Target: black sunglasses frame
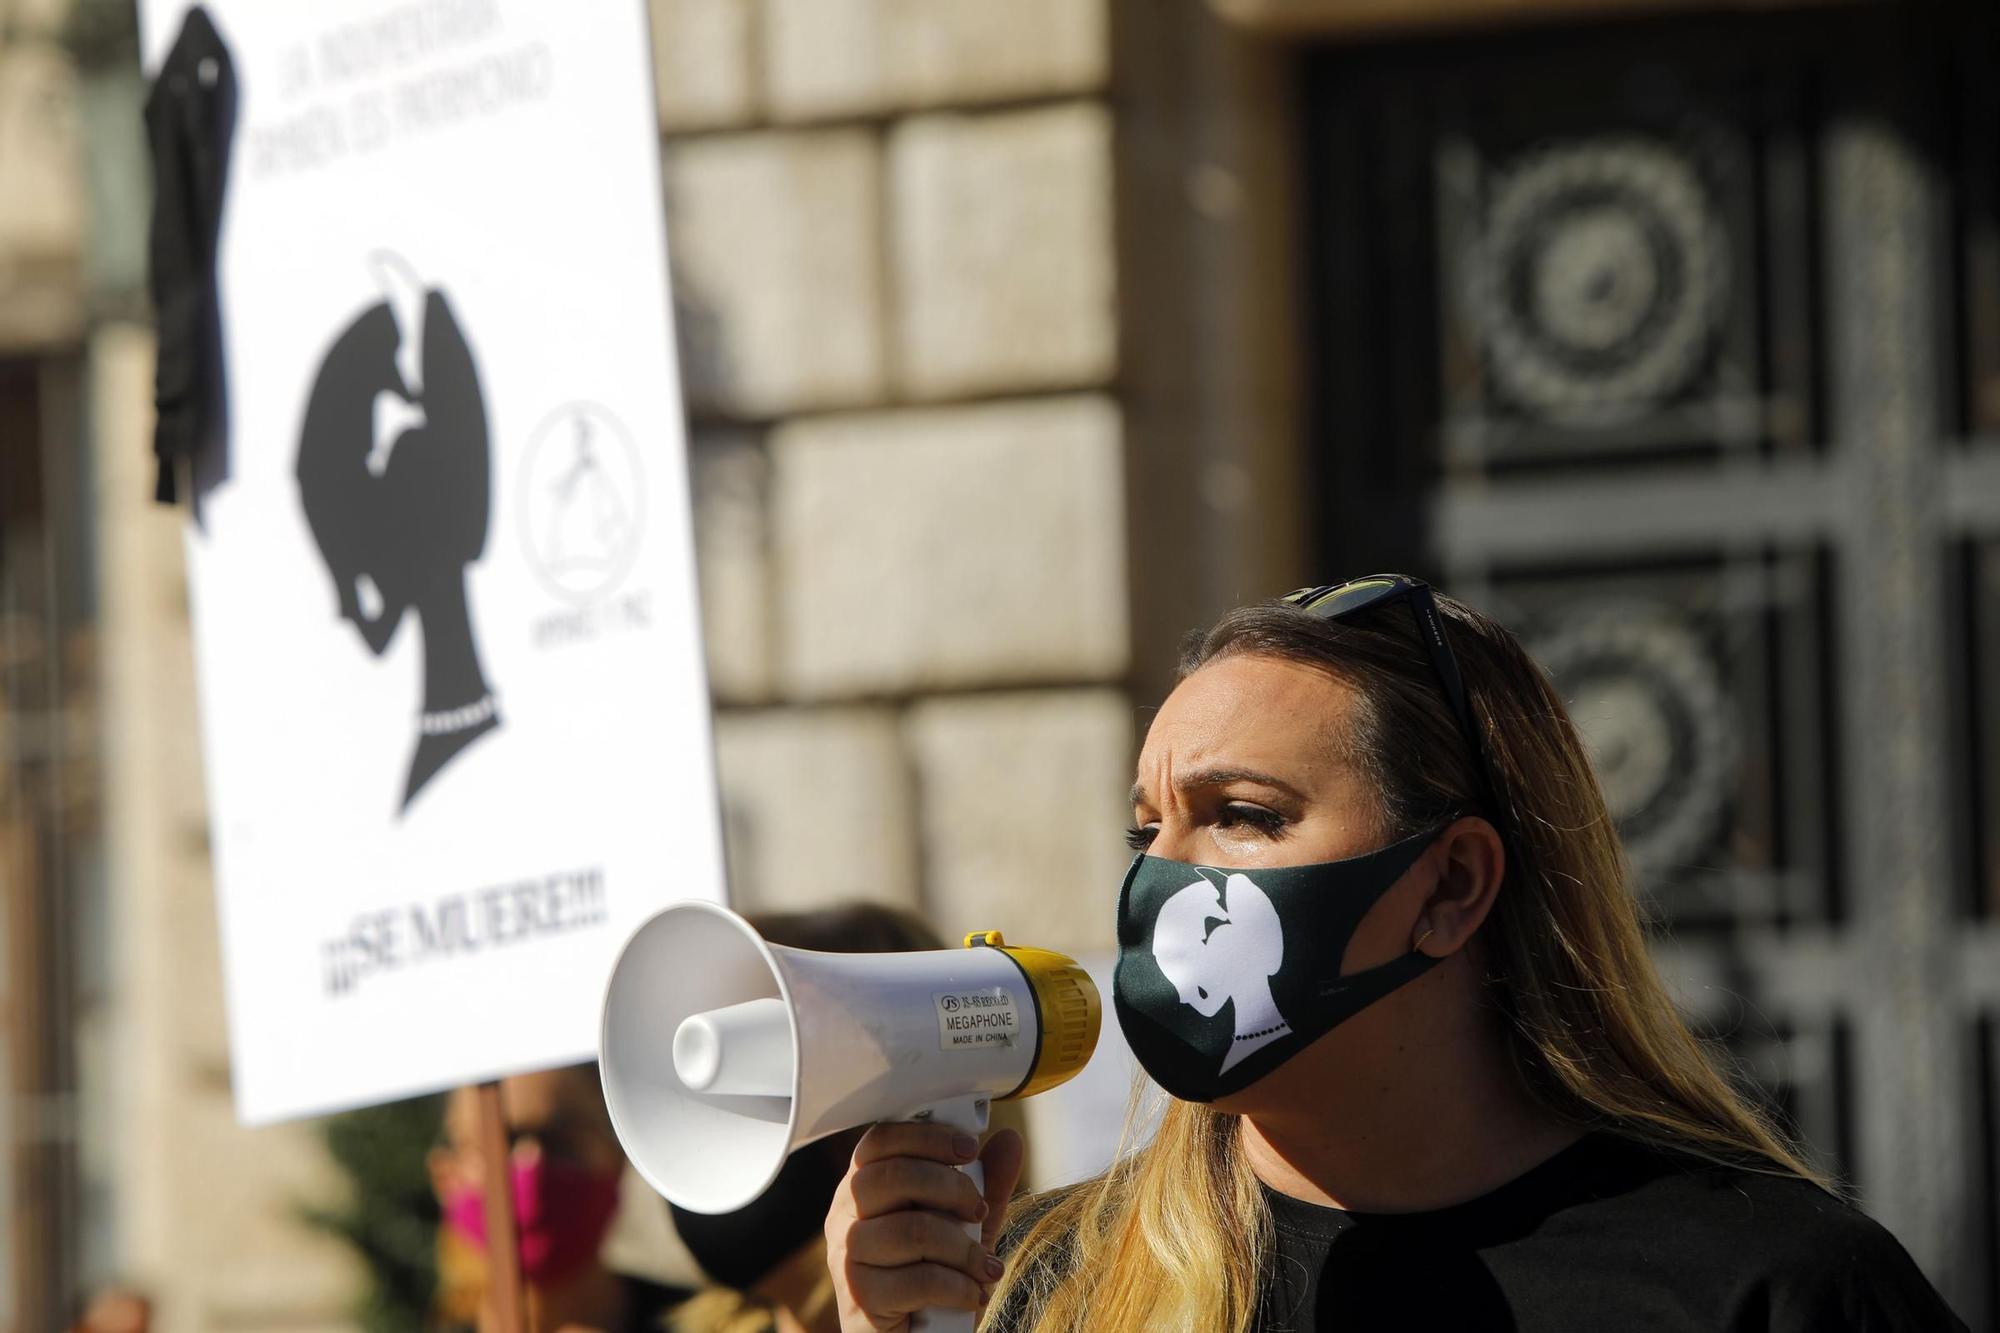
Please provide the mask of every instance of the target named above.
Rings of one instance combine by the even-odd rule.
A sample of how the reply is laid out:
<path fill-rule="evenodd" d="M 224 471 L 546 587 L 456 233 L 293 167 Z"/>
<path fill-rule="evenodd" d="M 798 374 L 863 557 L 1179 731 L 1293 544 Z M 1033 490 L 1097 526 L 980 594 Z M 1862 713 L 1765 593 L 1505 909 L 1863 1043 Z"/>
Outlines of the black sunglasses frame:
<path fill-rule="evenodd" d="M 1446 638 L 1432 588 L 1422 580 L 1399 574 L 1377 574 L 1334 585 L 1322 585 L 1294 590 L 1278 600 L 1335 624 L 1399 599 L 1408 601 L 1443 692 L 1458 719 L 1483 790 L 1488 817 L 1496 819 L 1501 815 L 1486 749 L 1483 745 L 1458 663 Z"/>

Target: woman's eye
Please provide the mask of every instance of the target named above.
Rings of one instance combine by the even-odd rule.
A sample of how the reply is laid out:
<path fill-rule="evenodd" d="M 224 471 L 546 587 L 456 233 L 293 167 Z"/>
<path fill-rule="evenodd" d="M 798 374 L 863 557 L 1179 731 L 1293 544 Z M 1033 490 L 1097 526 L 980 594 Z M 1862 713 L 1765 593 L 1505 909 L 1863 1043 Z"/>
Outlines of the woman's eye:
<path fill-rule="evenodd" d="M 1284 816 L 1263 807 L 1242 803 L 1231 803 L 1222 807 L 1215 819 L 1216 828 L 1246 827 L 1268 837 L 1277 837 L 1286 823 Z"/>
<path fill-rule="evenodd" d="M 1135 825 L 1127 829 L 1125 836 L 1126 845 L 1136 852 L 1145 852 L 1155 839 L 1158 831 L 1156 827 Z"/>

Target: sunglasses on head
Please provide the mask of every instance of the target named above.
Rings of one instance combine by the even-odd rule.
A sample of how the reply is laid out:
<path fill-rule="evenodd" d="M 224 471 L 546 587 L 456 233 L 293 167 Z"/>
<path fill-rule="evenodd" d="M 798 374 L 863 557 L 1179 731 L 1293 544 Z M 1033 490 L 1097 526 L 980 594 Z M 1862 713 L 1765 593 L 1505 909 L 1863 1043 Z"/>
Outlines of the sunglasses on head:
<path fill-rule="evenodd" d="M 1481 781 L 1489 810 L 1497 817 L 1499 810 L 1486 758 L 1459 666 L 1448 642 L 1431 587 L 1421 580 L 1398 574 L 1377 574 L 1334 585 L 1322 585 L 1295 590 L 1277 599 L 1328 622 L 1339 622 L 1399 599 L 1408 601 L 1444 694 L 1457 717 Z"/>

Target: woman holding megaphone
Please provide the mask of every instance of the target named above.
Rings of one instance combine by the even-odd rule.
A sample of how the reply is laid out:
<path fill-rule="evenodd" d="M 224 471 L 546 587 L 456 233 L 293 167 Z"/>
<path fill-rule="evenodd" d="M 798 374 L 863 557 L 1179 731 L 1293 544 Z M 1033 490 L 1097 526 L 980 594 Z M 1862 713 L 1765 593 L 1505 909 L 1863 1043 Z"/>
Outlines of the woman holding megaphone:
<path fill-rule="evenodd" d="M 1145 739 L 1133 791 L 1135 860 L 1119 895 L 1115 1012 L 1145 1072 L 1171 1095 L 1155 1137 L 1097 1178 L 1007 1210 L 1021 1154 L 1009 1135 L 988 1143 L 985 1197 L 956 1169 L 974 1149 L 944 1126 L 880 1125 L 863 1137 L 826 1223 L 829 1258 L 845 1330 L 895 1330 L 924 1306 L 987 1307 L 984 1329 L 1054 1333 L 1422 1328 L 1553 1330 L 1925 1330 L 1963 1328 L 1891 1235 L 1843 1201 L 1721 1073 L 1676 1012 L 1649 957 L 1620 844 L 1577 731 L 1549 680 L 1504 627 L 1410 578 L 1382 575 L 1235 610 L 1192 646 Z"/>

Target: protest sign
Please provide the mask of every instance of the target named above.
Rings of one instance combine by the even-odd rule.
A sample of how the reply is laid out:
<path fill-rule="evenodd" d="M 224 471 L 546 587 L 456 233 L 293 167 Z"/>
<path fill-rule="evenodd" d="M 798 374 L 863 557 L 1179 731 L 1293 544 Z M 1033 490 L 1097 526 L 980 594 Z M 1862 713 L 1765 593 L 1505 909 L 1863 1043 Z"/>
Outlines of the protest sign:
<path fill-rule="evenodd" d="M 186 545 L 238 1114 L 254 1123 L 349 1106 L 591 1057 L 603 976 L 629 930 L 670 899 L 723 896 L 708 703 L 700 651 L 645 10 L 638 2 L 577 8 L 526 0 L 215 0 L 204 7 L 224 52 L 192 63 L 195 81 L 231 85 L 216 276 L 227 449 L 204 457 Z M 188 20 L 184 2 L 141 0 L 145 66 L 158 71 Z"/>

